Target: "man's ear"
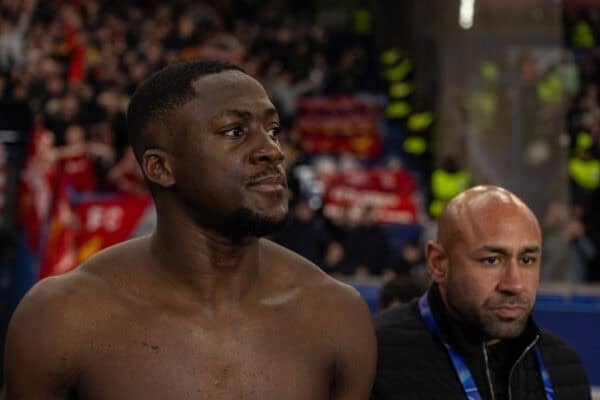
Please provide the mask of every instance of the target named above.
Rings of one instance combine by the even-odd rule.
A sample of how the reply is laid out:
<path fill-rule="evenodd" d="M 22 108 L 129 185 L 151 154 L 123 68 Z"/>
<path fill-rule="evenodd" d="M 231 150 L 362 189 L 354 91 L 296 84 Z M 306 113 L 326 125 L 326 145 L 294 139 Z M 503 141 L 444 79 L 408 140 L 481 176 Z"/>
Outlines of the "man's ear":
<path fill-rule="evenodd" d="M 170 155 L 162 149 L 152 148 L 144 151 L 142 158 L 142 167 L 144 174 L 149 181 L 162 187 L 167 188 L 173 186 L 175 183 L 175 179 Z"/>
<path fill-rule="evenodd" d="M 426 249 L 427 269 L 433 281 L 439 284 L 444 282 L 447 278 L 448 260 L 448 256 L 443 246 L 439 242 L 429 241 L 427 244 Z"/>

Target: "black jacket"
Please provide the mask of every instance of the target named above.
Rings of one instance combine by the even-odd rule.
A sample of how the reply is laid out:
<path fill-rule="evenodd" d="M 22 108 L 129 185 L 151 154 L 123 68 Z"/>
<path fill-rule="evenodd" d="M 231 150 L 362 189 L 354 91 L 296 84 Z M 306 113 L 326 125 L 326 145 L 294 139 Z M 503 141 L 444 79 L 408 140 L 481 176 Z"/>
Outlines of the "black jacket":
<path fill-rule="evenodd" d="M 591 398 L 589 385 L 583 365 L 577 354 L 561 339 L 538 328 L 531 319 L 521 337 L 508 341 L 503 341 L 498 345 L 485 347 L 480 334 L 463 328 L 448 316 L 435 284 L 429 291 L 429 302 L 434 316 L 444 337 L 461 356 L 468 366 L 483 399 L 540 400 L 546 399 L 535 353 L 529 345 L 536 343 L 540 350 L 558 400 L 587 400 Z M 378 343 L 378 363 L 372 399 L 377 400 L 399 399 L 404 400 L 465 400 L 466 396 L 445 348 L 435 335 L 428 331 L 421 317 L 416 301 L 390 309 L 376 317 L 376 327 Z M 491 394 L 492 386 L 494 391 L 494 398 Z M 515 367 L 511 375 L 511 367 Z"/>

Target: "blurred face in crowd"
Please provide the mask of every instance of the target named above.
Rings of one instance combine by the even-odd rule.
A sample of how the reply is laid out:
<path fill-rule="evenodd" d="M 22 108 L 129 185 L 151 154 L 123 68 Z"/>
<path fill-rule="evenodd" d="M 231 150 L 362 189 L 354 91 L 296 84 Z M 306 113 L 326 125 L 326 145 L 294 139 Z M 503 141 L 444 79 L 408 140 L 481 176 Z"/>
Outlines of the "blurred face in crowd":
<path fill-rule="evenodd" d="M 60 110 L 66 119 L 70 119 L 74 118 L 79 111 L 79 100 L 74 94 L 68 93 L 61 99 L 61 106 Z"/>
<path fill-rule="evenodd" d="M 413 244 L 407 243 L 402 250 L 402 256 L 404 260 L 410 264 L 418 263 L 422 259 L 422 254 L 421 247 Z"/>
<path fill-rule="evenodd" d="M 185 16 L 180 17 L 178 21 L 178 32 L 180 37 L 186 38 L 190 37 L 193 33 L 195 28 L 195 26 L 194 22 L 192 18 L 184 15 Z"/>
<path fill-rule="evenodd" d="M 488 342 L 517 337 L 522 333 L 534 304 L 539 280 L 542 239 L 539 225 L 533 213 L 511 193 L 496 187 L 477 187 L 462 194 L 453 200 L 440 220 L 439 243 L 428 243 L 427 253 L 428 265 L 433 279 L 438 283 L 442 297 L 451 315 L 483 333 Z"/>
<path fill-rule="evenodd" d="M 65 142 L 69 145 L 82 144 L 85 140 L 85 133 L 83 129 L 80 125 L 70 125 L 65 132 Z"/>
<path fill-rule="evenodd" d="M 294 210 L 294 214 L 297 219 L 301 221 L 307 222 L 313 219 L 314 215 L 314 212 L 310 206 L 308 200 L 302 199 L 295 205 Z"/>

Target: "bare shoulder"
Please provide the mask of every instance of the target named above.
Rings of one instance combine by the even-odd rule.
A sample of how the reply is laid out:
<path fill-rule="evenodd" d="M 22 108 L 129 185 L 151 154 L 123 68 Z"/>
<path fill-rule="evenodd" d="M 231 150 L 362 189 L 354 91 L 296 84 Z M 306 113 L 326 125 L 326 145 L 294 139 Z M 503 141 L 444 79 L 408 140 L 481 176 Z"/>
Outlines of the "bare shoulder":
<path fill-rule="evenodd" d="M 307 297 L 325 312 L 336 311 L 354 311 L 358 308 L 360 312 L 366 311 L 369 317 L 367 305 L 357 290 L 349 285 L 331 277 L 313 263 L 299 255 L 277 244 L 263 239 L 262 244 L 264 253 L 272 266 L 269 271 L 276 276 L 280 276 L 282 280 L 289 281 L 306 292 Z"/>
<path fill-rule="evenodd" d="M 6 338 L 5 367 L 5 389 L 7 398 L 54 398 L 58 395 L 65 397 L 76 385 L 90 354 L 90 342 L 94 336 L 94 329 L 104 325 L 120 300 L 116 300 L 113 275 L 123 257 L 135 250 L 136 244 L 128 244 L 96 255 L 78 269 L 60 276 L 47 278 L 34 285 L 23 298 L 12 316 Z"/>
<path fill-rule="evenodd" d="M 321 343 L 324 354 L 329 354 L 335 377 L 331 390 L 331 398 L 338 400 L 368 399 L 374 378 L 376 359 L 376 339 L 371 315 L 367 305 L 356 289 L 325 274 L 314 264 L 292 252 L 268 241 L 263 241 L 262 249 L 266 262 L 271 264 L 270 272 L 302 294 L 296 297 L 295 308 L 302 316 L 304 337 L 313 337 L 315 343 Z"/>
<path fill-rule="evenodd" d="M 120 277 L 129 274 L 137 273 L 136 269 L 149 262 L 149 246 L 150 236 L 139 237 L 110 247 L 97 253 L 88 259 L 78 270 L 90 274 L 110 283 L 111 282 L 116 284 Z"/>
<path fill-rule="evenodd" d="M 126 267 L 129 258 L 135 258 L 140 243 L 133 242 L 112 247 L 93 256 L 79 268 L 65 274 L 44 279 L 39 282 L 26 294 L 17 308 L 13 317 L 14 324 L 26 323 L 45 324 L 60 327 L 71 332 L 78 332 L 77 328 L 85 325 L 85 321 L 94 316 L 94 311 L 105 302 L 114 300 L 114 290 L 120 276 L 125 274 Z"/>
<path fill-rule="evenodd" d="M 5 356 L 5 389 L 7 398 L 36 398 L 43 399 L 50 398 L 51 393 L 59 394 L 63 398 L 76 385 L 82 369 L 84 344 L 87 336 L 92 305 L 88 295 L 82 295 L 97 284 L 88 275 L 78 271 L 61 276 L 48 278 L 39 282 L 25 295 L 12 316 L 6 337 Z"/>
<path fill-rule="evenodd" d="M 114 301 L 114 290 L 118 281 L 127 269 L 128 258 L 135 258 L 140 243 L 132 241 L 109 248 L 94 255 L 80 267 L 65 274 L 44 279 L 37 283 L 23 298 L 14 314 L 12 325 L 30 324 L 45 325 L 38 328 L 50 328 L 50 332 L 54 331 L 53 327 L 69 332 L 73 335 L 85 327 L 85 323 L 95 316 L 97 311 L 107 302 Z"/>

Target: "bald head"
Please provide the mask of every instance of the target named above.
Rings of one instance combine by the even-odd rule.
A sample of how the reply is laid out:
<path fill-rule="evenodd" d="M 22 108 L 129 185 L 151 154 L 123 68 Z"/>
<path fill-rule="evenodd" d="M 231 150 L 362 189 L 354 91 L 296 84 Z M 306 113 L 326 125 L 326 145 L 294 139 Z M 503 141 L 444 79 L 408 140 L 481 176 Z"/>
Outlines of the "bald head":
<path fill-rule="evenodd" d="M 508 213 L 512 215 L 518 214 L 535 225 L 537 230 L 541 232 L 537 218 L 525 203 L 513 193 L 499 186 L 483 185 L 471 188 L 454 197 L 446 206 L 439 219 L 438 236 L 438 241 L 446 248 L 452 245 L 453 240 L 462 236 L 467 229 L 496 221 Z"/>

